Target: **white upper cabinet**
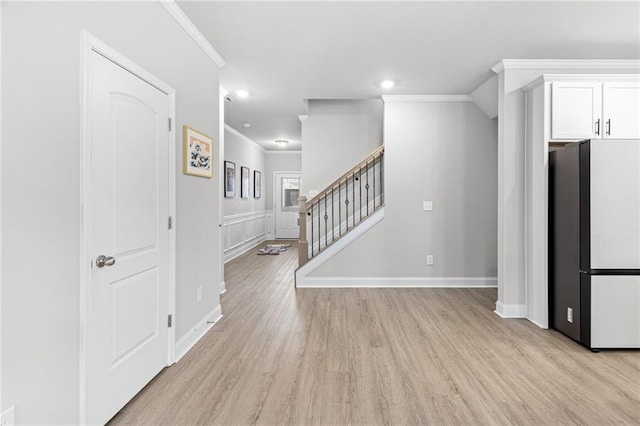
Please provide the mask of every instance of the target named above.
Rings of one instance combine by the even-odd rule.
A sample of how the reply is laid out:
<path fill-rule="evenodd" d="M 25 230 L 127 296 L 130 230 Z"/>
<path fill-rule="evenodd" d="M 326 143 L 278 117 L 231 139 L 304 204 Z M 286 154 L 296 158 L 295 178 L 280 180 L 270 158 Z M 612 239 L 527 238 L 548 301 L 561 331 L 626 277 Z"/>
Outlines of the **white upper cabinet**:
<path fill-rule="evenodd" d="M 552 139 L 588 139 L 601 137 L 602 131 L 602 84 L 593 82 L 553 82 L 551 99 L 552 103 L 551 110 L 552 115 L 551 119 Z"/>
<path fill-rule="evenodd" d="M 603 137 L 614 139 L 635 139 L 640 138 L 640 83 L 634 82 L 627 82 L 623 83 L 613 82 L 603 84 Z"/>
<path fill-rule="evenodd" d="M 582 80 L 578 81 L 563 81 L 551 82 L 551 140 L 612 139 L 631 139 L 640 138 L 640 81 L 613 81 L 609 82 Z"/>

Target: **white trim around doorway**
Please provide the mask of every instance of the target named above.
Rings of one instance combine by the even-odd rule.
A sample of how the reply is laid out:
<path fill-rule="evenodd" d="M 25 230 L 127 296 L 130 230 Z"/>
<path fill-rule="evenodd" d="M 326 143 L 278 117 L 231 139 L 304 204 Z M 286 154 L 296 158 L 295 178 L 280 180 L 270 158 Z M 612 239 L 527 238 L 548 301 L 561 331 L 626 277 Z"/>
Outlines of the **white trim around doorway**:
<path fill-rule="evenodd" d="M 277 208 L 276 203 L 276 193 L 277 189 L 276 180 L 276 174 L 295 174 L 300 176 L 300 182 L 302 183 L 302 171 L 273 171 L 272 182 L 273 194 L 271 210 L 272 211 L 271 224 L 271 228 L 273 231 L 273 233 L 267 235 L 267 239 L 277 239 L 276 232 L 276 212 Z"/>
<path fill-rule="evenodd" d="M 79 402 L 78 424 L 87 424 L 87 368 L 88 312 L 87 308 L 90 298 L 90 288 L 85 284 L 91 281 L 91 262 L 86 260 L 91 258 L 90 248 L 91 240 L 89 220 L 91 216 L 91 150 L 90 83 L 90 70 L 89 63 L 92 51 L 99 54 L 168 95 L 169 99 L 169 115 L 174 123 L 169 133 L 169 151 L 168 155 L 169 167 L 169 214 L 176 223 L 176 193 L 175 150 L 176 145 L 175 118 L 175 90 L 165 83 L 86 31 L 81 31 L 80 74 L 80 160 L 81 165 L 80 176 L 80 212 L 79 271 L 80 275 L 79 294 Z M 175 231 L 170 231 L 169 236 L 169 263 L 168 267 L 169 283 L 169 312 L 175 319 Z M 175 326 L 168 329 L 167 366 L 175 363 Z"/>

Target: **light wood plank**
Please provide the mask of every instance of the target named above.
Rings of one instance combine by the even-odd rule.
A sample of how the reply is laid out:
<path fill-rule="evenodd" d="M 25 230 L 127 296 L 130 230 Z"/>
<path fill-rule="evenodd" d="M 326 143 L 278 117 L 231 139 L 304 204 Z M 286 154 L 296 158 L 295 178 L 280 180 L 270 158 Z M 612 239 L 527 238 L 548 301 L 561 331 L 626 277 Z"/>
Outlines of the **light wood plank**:
<path fill-rule="evenodd" d="M 595 354 L 554 331 L 542 330 L 525 320 L 503 320 L 493 313 L 496 289 L 294 289 L 293 272 L 298 263 L 296 244 L 280 256 L 257 256 L 252 251 L 225 265 L 227 291 L 222 297 L 223 319 L 176 365 L 166 369 L 111 421 L 112 425 L 131 424 L 265 424 L 309 425 L 358 424 L 499 424 L 537 425 L 548 424 L 640 424 L 640 353 L 636 351 L 605 351 Z"/>

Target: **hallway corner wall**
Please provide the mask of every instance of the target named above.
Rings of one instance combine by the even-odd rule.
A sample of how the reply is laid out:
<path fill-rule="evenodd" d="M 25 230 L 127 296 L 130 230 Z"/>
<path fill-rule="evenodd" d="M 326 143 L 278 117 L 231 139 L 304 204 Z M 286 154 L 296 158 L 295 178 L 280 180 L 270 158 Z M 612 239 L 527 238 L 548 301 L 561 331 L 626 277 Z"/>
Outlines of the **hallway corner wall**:
<path fill-rule="evenodd" d="M 81 215 L 80 196 L 81 156 L 80 129 L 81 31 L 86 30 L 171 86 L 176 90 L 176 310 L 176 341 L 181 338 L 219 306 L 219 264 L 210 260 L 220 258 L 217 216 L 220 196 L 218 175 L 205 179 L 182 174 L 182 125 L 188 125 L 216 138 L 218 134 L 219 69 L 159 2 L 3 2 L 2 7 L 2 219 L 2 384 L 2 407 L 15 406 L 15 424 L 76 424 L 80 422 L 80 290 L 80 228 Z M 202 302 L 196 302 L 196 288 L 203 288 Z"/>

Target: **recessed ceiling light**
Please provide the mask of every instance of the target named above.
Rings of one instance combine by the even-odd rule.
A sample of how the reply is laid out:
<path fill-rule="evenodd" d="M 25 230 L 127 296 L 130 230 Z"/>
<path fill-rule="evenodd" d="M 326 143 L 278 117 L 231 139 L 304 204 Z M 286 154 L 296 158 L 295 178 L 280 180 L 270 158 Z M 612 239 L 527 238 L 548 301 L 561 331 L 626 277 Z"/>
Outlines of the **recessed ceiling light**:
<path fill-rule="evenodd" d="M 286 146 L 289 142 L 290 141 L 286 140 L 280 139 L 281 140 L 276 140 L 275 143 L 282 147 Z"/>
<path fill-rule="evenodd" d="M 249 92 L 247 90 L 239 89 L 241 90 L 236 90 L 235 93 L 239 98 L 246 98 L 249 96 Z"/>
<path fill-rule="evenodd" d="M 387 79 L 380 82 L 380 87 L 383 89 L 390 89 L 395 86 L 395 81 Z"/>
<path fill-rule="evenodd" d="M 243 122 L 242 125 L 244 128 L 249 128 L 251 127 L 251 123 L 245 122 Z"/>

